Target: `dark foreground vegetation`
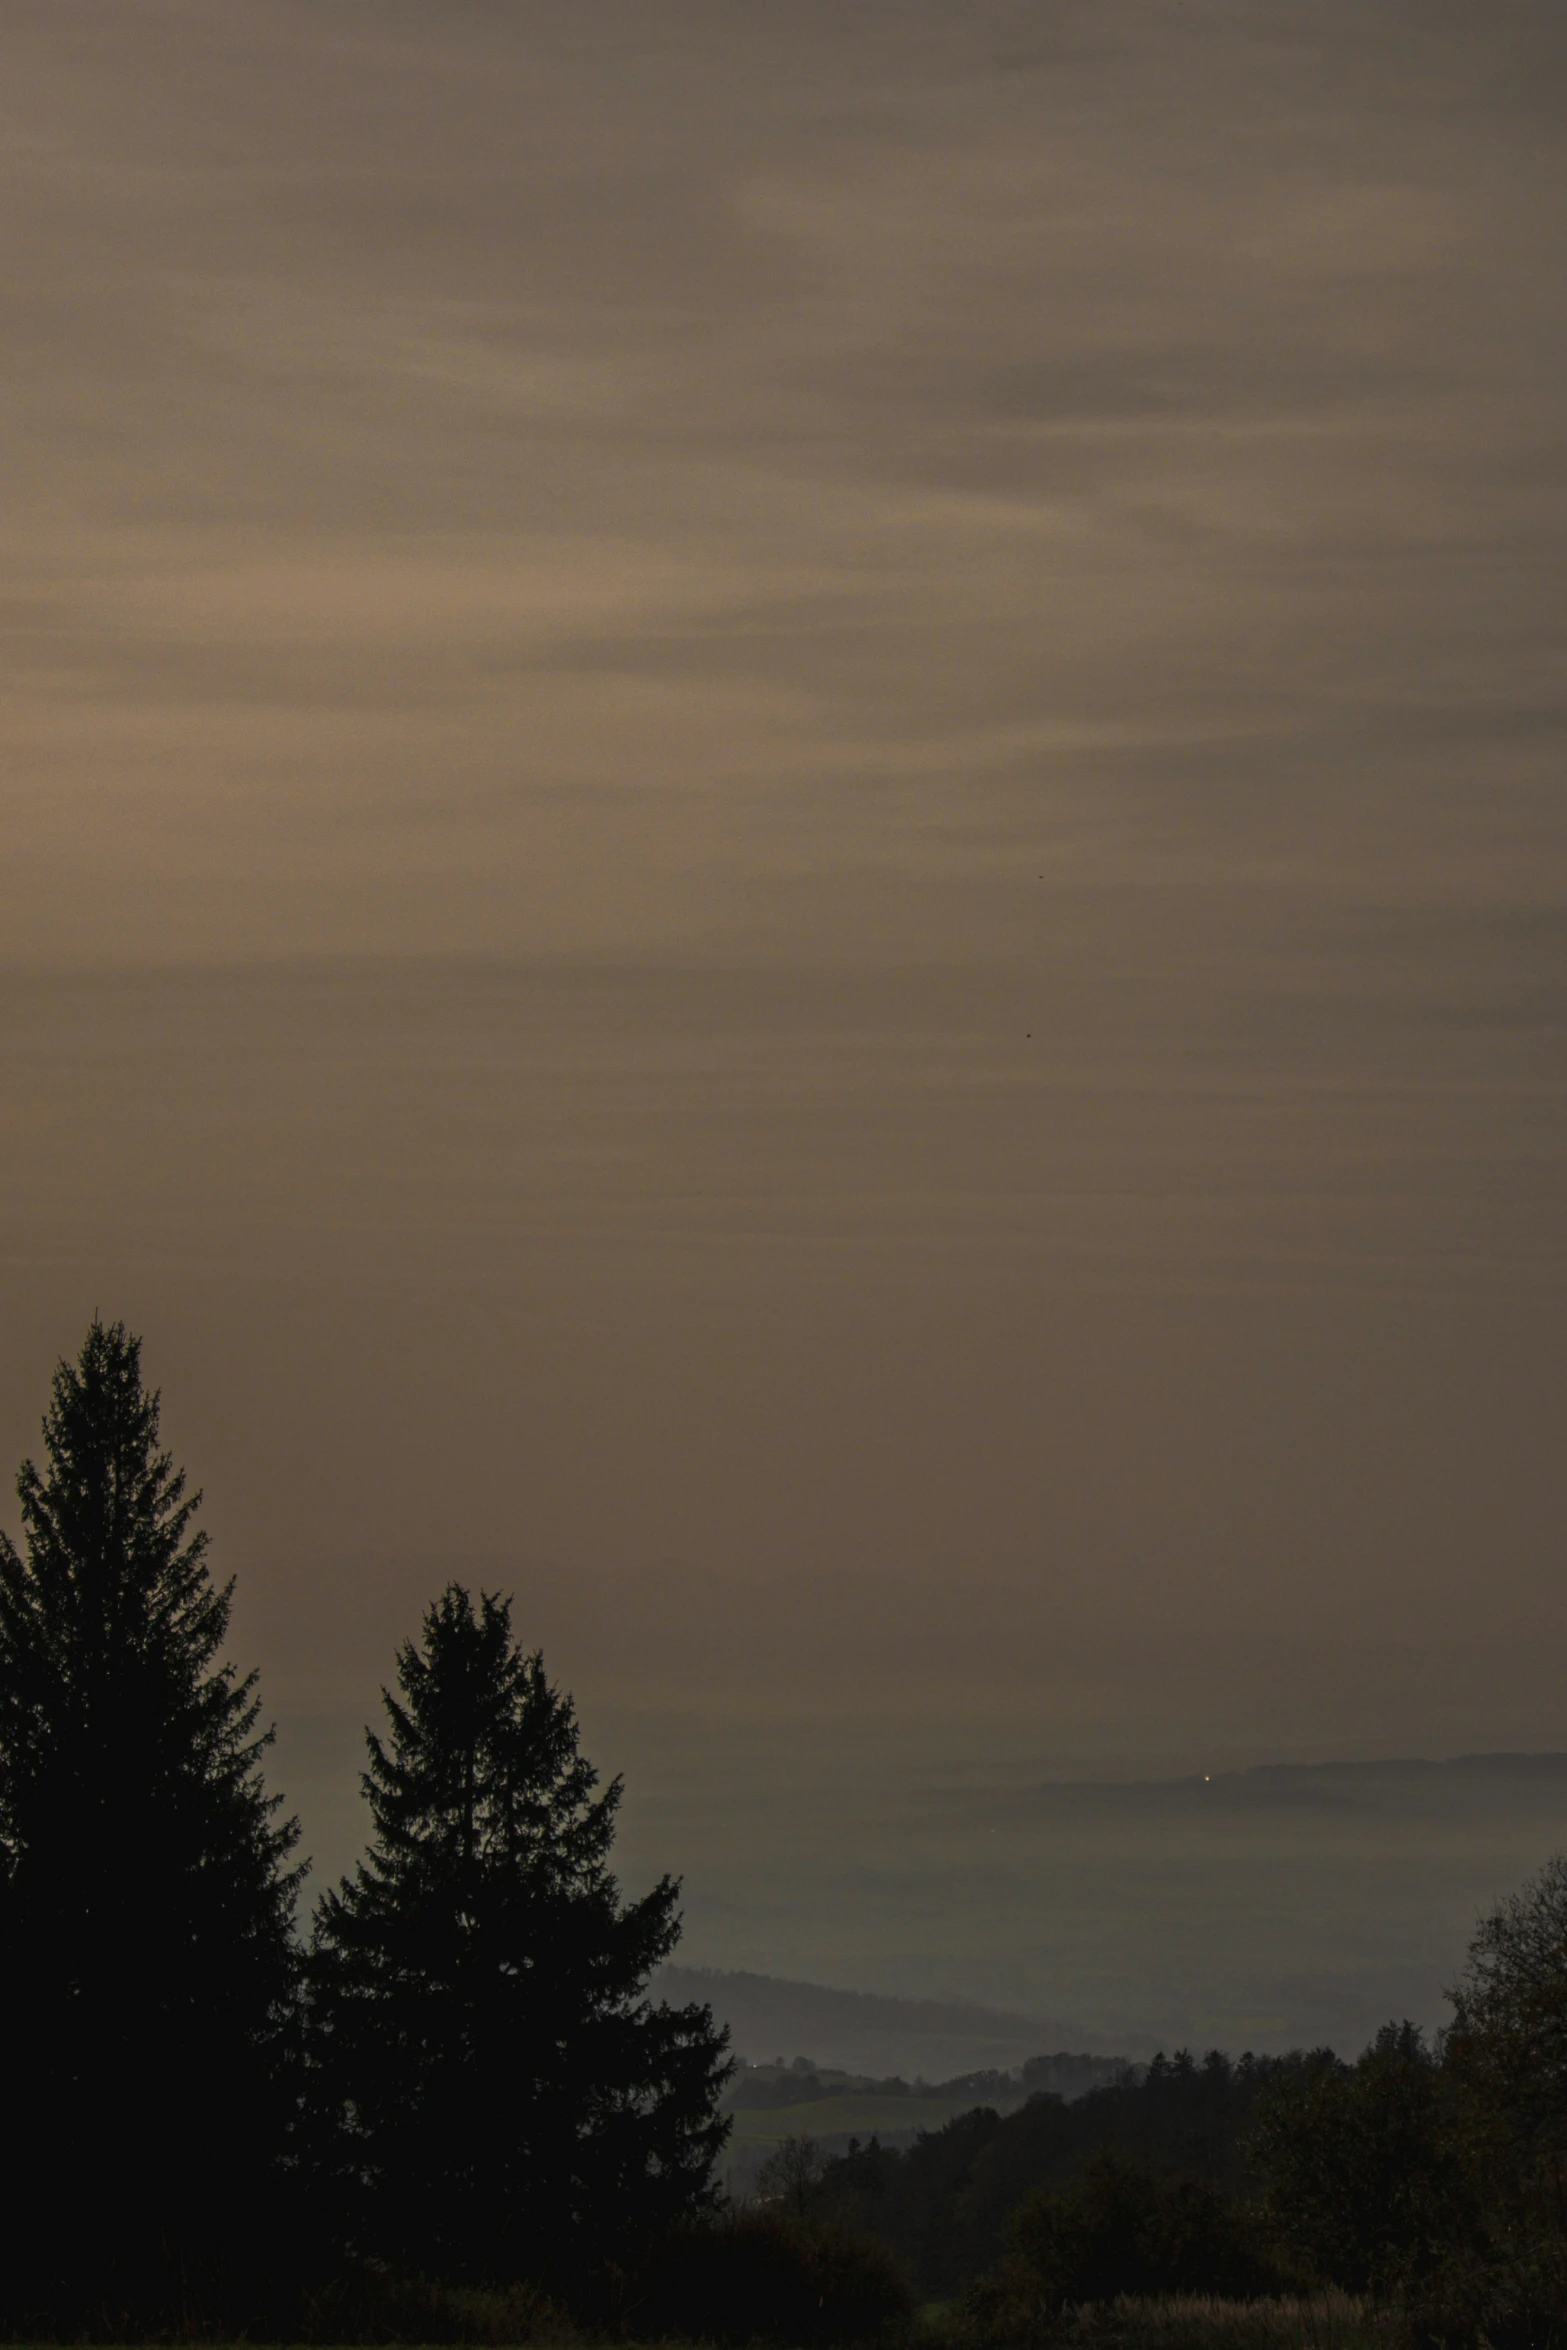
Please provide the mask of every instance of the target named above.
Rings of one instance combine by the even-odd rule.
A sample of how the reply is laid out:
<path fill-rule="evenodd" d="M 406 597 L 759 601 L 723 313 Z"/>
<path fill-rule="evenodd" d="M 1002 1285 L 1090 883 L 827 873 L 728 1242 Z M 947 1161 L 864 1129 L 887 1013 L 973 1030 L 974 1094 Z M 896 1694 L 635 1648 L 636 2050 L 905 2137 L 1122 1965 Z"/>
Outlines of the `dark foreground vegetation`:
<path fill-rule="evenodd" d="M 20 1472 L 22 1549 L 0 1538 L 0 1997 L 3 2001 L 6 2179 L 0 2206 L 0 2326 L 11 2338 L 904 2344 L 919 2350 L 1318 2350 L 1446 2344 L 1529 2350 L 1567 2342 L 1567 1862 L 1556 1861 L 1480 1926 L 1440 2044 L 1394 2024 L 1352 2065 L 1323 2050 L 1280 2059 L 1164 2058 L 1073 2100 L 1042 2090 L 1005 2116 L 986 2102 L 903 2146 L 858 2143 L 831 2160 L 806 2136 L 788 2139 L 765 2166 L 759 2200 L 730 2207 L 713 2187 L 731 2066 L 708 2008 L 654 2001 L 647 1987 L 679 1935 L 674 1881 L 624 1901 L 609 1866 L 619 1794 L 582 1757 L 572 1705 L 514 1636 L 507 1601 L 449 1585 L 397 1656 L 381 1731 L 368 1734 L 369 1850 L 301 1930 L 297 1831 L 265 1788 L 258 1691 L 223 1659 L 231 1590 L 211 1581 L 194 1497 L 165 1453 L 134 1338 L 98 1323 L 54 1382 L 41 1467 Z"/>

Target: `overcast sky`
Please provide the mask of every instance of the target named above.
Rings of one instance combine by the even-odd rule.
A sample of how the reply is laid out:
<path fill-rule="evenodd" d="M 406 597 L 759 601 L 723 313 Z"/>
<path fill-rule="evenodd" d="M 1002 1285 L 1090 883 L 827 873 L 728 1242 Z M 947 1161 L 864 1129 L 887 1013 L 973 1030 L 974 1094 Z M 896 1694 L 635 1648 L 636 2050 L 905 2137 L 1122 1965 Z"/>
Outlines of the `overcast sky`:
<path fill-rule="evenodd" d="M 3 257 L 0 975 L 1 1440 L 32 1448 L 50 1366 L 97 1308 L 139 1327 L 285 1734 L 280 1764 L 320 1851 L 347 1858 L 347 1739 L 421 1601 L 451 1571 L 511 1587 L 605 1755 L 669 1798 L 666 1864 L 701 1880 L 705 1789 L 751 1787 L 757 1850 L 793 1769 L 912 1788 L 921 1771 L 1019 1776 L 1567 1742 L 1565 1383 L 1567 889 L 1563 611 L 1567 18 L 1537 0 L 221 0 L 9 0 L 0 34 L 0 253 Z M 869 1928 L 839 1979 L 893 1965 Z"/>

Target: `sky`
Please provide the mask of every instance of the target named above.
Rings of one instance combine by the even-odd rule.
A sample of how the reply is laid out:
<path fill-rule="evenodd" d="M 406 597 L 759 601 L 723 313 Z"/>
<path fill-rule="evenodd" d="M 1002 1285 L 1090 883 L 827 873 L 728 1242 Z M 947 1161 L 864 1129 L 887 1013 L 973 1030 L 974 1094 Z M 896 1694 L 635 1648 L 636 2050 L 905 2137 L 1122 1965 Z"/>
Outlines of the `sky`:
<path fill-rule="evenodd" d="M 1542 0 L 659 0 L 8 0 L 0 70 L 0 610 L 0 1450 L 33 1450 L 50 1369 L 97 1310 L 139 1329 L 280 1731 L 275 1767 L 327 1877 L 353 1855 L 355 1742 L 398 1641 L 449 1575 L 514 1592 L 518 1627 L 578 1697 L 591 1752 L 627 1774 L 627 1871 L 685 1874 L 689 1960 L 1082 2014 L 1090 1962 L 932 1928 L 931 1807 L 1031 1786 L 1301 1761 L 1565 1747 L 1567 888 L 1563 618 L 1567 22 Z M 1030 1848 L 1016 1902 L 1048 1907 L 1054 1862 Z M 1417 1897 L 1408 1947 L 1450 1949 Z"/>

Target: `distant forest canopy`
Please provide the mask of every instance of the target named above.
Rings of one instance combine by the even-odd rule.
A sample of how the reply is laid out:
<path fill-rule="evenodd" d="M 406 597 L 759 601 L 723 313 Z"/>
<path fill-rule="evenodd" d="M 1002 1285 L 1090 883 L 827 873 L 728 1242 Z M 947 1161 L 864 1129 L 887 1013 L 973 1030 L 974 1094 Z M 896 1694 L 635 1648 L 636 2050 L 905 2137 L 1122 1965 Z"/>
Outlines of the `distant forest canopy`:
<path fill-rule="evenodd" d="M 1282 2056 L 1162 2055 L 1146 2066 L 1060 2052 L 928 2082 L 791 2061 L 739 2067 L 708 2001 L 663 1996 L 680 1927 L 674 1878 L 626 1900 L 610 1867 L 621 1790 L 582 1754 L 573 1703 L 516 1635 L 505 1597 L 448 1583 L 398 1650 L 362 1775 L 372 1831 L 360 1865 L 320 1895 L 303 1935 L 298 1830 L 267 1786 L 259 1689 L 225 1657 L 233 1585 L 212 1580 L 198 1499 L 166 1451 L 134 1336 L 97 1321 L 53 1380 L 41 1463 L 20 1469 L 21 1547 L 0 1535 L 0 1983 L 11 2172 L 0 2210 L 0 2333 L 12 2339 L 559 2340 L 572 2326 L 594 2337 L 948 2350 L 1057 2350 L 1074 2312 L 1130 2297 L 1286 2298 L 1334 2289 L 1368 2299 L 1387 2350 L 1554 2350 L 1567 2331 L 1567 1856 L 1481 1919 L 1440 2041 L 1393 2020 L 1352 2065 L 1325 2048 Z M 754 2175 L 720 2168 L 748 2129 L 855 2109 L 914 2119 L 902 2142 L 850 2127 L 841 2147 L 797 2126 L 754 2146 Z"/>
<path fill-rule="evenodd" d="M 982 2069 L 932 2083 L 917 2076 L 913 2083 L 896 2074 L 881 2078 L 818 2066 L 804 2055 L 760 2065 L 738 2063 L 723 2102 L 728 2111 L 782 2111 L 853 2095 L 912 2100 L 924 2104 L 965 2100 L 971 2104 L 1014 2104 L 1042 2091 L 1068 2100 L 1142 2070 L 1121 2059 L 1062 2052 L 1032 2057 L 1016 2070 Z"/>
<path fill-rule="evenodd" d="M 875 2142 L 854 2146 L 822 2166 L 816 2192 L 819 2208 L 840 2217 L 850 2212 L 892 2247 L 925 2298 L 947 2298 L 966 2289 L 1006 2252 L 1011 2217 L 1027 2198 L 1071 2180 L 1087 2159 L 1108 2150 L 1162 2177 L 1196 2180 L 1231 2197 L 1255 2198 L 1264 2186 L 1248 2142 L 1261 2099 L 1302 2060 L 1244 2057 L 1236 2063 L 1214 2050 L 1200 2061 L 1185 2052 L 1133 2069 L 1071 2101 L 1036 2091 L 1002 2115 L 988 2100 L 903 2148 L 888 2149 Z"/>

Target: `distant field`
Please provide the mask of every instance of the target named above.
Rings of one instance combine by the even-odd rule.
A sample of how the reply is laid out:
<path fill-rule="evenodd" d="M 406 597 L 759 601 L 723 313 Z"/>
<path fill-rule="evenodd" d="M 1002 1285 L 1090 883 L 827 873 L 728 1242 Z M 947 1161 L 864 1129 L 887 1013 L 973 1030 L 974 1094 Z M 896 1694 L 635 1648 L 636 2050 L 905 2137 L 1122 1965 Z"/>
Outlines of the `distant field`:
<path fill-rule="evenodd" d="M 898 2097 L 864 2093 L 849 2093 L 770 2110 L 744 2110 L 734 2113 L 731 2147 L 772 2145 L 789 2136 L 835 2137 L 904 2134 L 939 2128 L 956 2115 L 973 2109 L 976 2100 L 972 2094 L 952 2098 L 917 2096 Z M 1021 2089 L 1012 2098 L 992 2100 L 999 2110 L 1010 2110 L 1024 2098 Z"/>

